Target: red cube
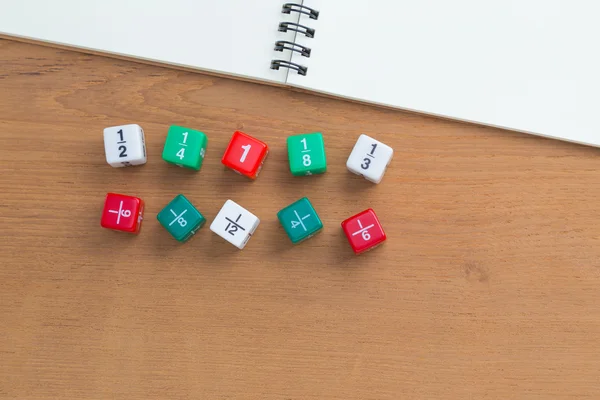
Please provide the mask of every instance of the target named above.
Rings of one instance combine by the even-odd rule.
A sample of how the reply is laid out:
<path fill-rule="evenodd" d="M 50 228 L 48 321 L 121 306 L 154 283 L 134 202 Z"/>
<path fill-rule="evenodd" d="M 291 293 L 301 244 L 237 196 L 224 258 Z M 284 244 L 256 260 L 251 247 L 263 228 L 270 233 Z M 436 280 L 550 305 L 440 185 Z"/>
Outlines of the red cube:
<path fill-rule="evenodd" d="M 222 163 L 236 172 L 252 179 L 254 179 L 258 176 L 268 152 L 268 148 L 267 144 L 240 131 L 235 131 L 222 159 Z"/>
<path fill-rule="evenodd" d="M 347 219 L 341 223 L 342 228 L 354 252 L 359 254 L 372 249 L 383 243 L 386 239 L 386 235 L 374 211 L 370 208 Z"/>
<path fill-rule="evenodd" d="M 140 230 L 143 216 L 144 203 L 141 199 L 136 197 L 113 193 L 108 193 L 106 197 L 105 203 L 101 219 L 101 226 L 108 229 L 138 234 Z"/>

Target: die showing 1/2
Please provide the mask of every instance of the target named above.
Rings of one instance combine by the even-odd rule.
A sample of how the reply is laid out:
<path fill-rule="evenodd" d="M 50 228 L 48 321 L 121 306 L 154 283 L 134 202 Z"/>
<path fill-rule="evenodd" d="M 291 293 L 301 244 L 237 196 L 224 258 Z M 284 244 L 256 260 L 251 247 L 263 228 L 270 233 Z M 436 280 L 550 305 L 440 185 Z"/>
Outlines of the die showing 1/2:
<path fill-rule="evenodd" d="M 240 249 L 243 249 L 257 228 L 260 222 L 259 218 L 255 215 L 238 204 L 231 200 L 227 200 L 211 224 L 210 230 L 230 243 Z"/>
<path fill-rule="evenodd" d="M 169 129 L 163 150 L 162 157 L 166 162 L 182 167 L 192 169 L 197 171 L 200 170 L 205 155 L 207 144 L 207 137 L 203 132 L 179 126 L 172 125 Z"/>
<path fill-rule="evenodd" d="M 363 176 L 366 179 L 374 183 L 380 183 L 393 156 L 393 149 L 389 146 L 366 135 L 361 134 L 354 147 L 346 163 L 348 170 L 355 174 Z"/>
<path fill-rule="evenodd" d="M 359 254 L 372 249 L 383 243 L 386 239 L 386 235 L 374 211 L 370 208 L 343 221 L 341 226 L 348 240 L 350 245 L 355 253 Z"/>
<path fill-rule="evenodd" d="M 222 158 L 222 164 L 240 174 L 252 179 L 256 179 L 268 154 L 268 148 L 267 144 L 251 136 L 239 131 L 235 131 Z"/>
<path fill-rule="evenodd" d="M 278 218 L 289 238 L 295 244 L 301 242 L 311 237 L 322 230 L 323 226 L 322 222 L 308 198 L 304 197 L 300 199 L 284 208 L 277 213 Z"/>
<path fill-rule="evenodd" d="M 323 137 L 321 133 L 317 132 L 318 133 L 302 134 L 287 137 L 288 158 L 291 173 L 295 176 L 299 176 L 321 174 L 325 173 L 327 169 L 326 155 Z"/>
<path fill-rule="evenodd" d="M 103 133 L 106 158 L 107 163 L 115 168 L 138 165 L 142 165 L 147 162 L 144 131 L 138 124 L 130 124 L 128 125 L 115 126 L 105 128 Z"/>
<path fill-rule="evenodd" d="M 114 193 L 108 193 L 106 197 L 101 219 L 101 226 L 108 229 L 136 234 L 140 232 L 143 217 L 144 203 L 141 199 L 136 197 Z"/>
<path fill-rule="evenodd" d="M 185 242 L 190 238 L 205 224 L 206 220 L 204 216 L 200 213 L 184 195 L 179 194 L 158 213 L 157 219 L 162 226 L 177 240 L 181 242 Z"/>

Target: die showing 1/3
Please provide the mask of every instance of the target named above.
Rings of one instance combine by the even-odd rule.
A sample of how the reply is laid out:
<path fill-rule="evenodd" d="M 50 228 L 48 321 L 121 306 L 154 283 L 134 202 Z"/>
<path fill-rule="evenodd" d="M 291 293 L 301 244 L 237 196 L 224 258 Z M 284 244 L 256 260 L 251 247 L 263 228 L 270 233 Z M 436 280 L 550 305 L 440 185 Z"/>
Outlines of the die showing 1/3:
<path fill-rule="evenodd" d="M 252 179 L 256 179 L 260 171 L 268 153 L 268 148 L 267 144 L 251 136 L 239 131 L 235 131 L 222 158 L 222 164 L 240 174 Z"/>
<path fill-rule="evenodd" d="M 316 133 L 305 134 L 290 136 L 287 139 L 288 155 L 290 170 L 294 176 L 302 176 L 307 175 L 322 174 L 326 172 L 327 168 L 325 148 L 322 134 L 318 132 Z"/>
<path fill-rule="evenodd" d="M 181 167 L 188 168 L 198 171 L 201 167 L 205 155 L 207 144 L 207 136 L 202 132 L 184 127 L 172 125 L 169 129 L 166 139 L 163 151 L 162 158 L 168 163 L 174 164 Z"/>
<path fill-rule="evenodd" d="M 147 162 L 144 131 L 138 124 L 130 124 L 126 125 L 108 127 L 104 129 L 104 142 L 106 158 L 107 163 L 115 168 L 138 165 L 142 165 Z"/>
<path fill-rule="evenodd" d="M 257 228 L 260 222 L 259 218 L 255 215 L 238 204 L 231 200 L 227 200 L 213 221 L 210 226 L 210 230 L 230 243 L 240 249 L 243 249 Z"/>
<path fill-rule="evenodd" d="M 372 249 L 383 243 L 386 239 L 386 235 L 374 211 L 370 208 L 345 220 L 341 224 L 343 230 L 348 240 L 350 245 L 355 253 L 359 254 Z"/>
<path fill-rule="evenodd" d="M 391 160 L 393 155 L 393 149 L 389 146 L 366 135 L 361 134 L 354 147 L 346 163 L 348 170 L 355 174 L 363 176 L 366 179 L 374 183 L 380 183 Z"/>
<path fill-rule="evenodd" d="M 101 226 L 108 229 L 136 234 L 140 232 L 143 217 L 144 203 L 141 199 L 136 197 L 114 193 L 108 193 L 106 197 L 101 219 Z"/>
<path fill-rule="evenodd" d="M 323 224 L 308 198 L 304 197 L 284 208 L 277 213 L 278 218 L 289 238 L 295 244 L 304 241 L 323 229 Z"/>
<path fill-rule="evenodd" d="M 205 217 L 200 213 L 184 195 L 179 194 L 164 208 L 157 214 L 157 219 L 162 226 L 177 240 L 181 242 L 185 242 L 190 238 L 203 226 L 206 221 Z"/>

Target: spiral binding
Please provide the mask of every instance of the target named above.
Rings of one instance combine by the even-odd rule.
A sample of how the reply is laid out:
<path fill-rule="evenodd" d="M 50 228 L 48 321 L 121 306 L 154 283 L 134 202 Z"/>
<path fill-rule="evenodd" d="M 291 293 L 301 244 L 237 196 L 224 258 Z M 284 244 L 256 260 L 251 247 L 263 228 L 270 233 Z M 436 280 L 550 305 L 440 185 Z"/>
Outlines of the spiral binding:
<path fill-rule="evenodd" d="M 275 42 L 274 50 L 282 52 L 286 50 L 299 53 L 301 56 L 310 58 L 312 50 L 308 47 L 288 41 L 281 40 Z M 304 5 L 292 3 L 285 3 L 282 7 L 282 14 L 290 14 L 294 12 L 307 15 L 310 19 L 317 20 L 320 12 Z M 283 32 L 293 31 L 304 35 L 308 38 L 314 38 L 315 33 L 315 29 L 311 28 L 307 26 L 292 22 L 281 22 L 278 27 L 278 31 Z M 308 68 L 303 65 L 280 59 L 275 59 L 271 61 L 271 69 L 277 70 L 281 67 L 295 70 L 299 75 L 306 76 Z"/>
<path fill-rule="evenodd" d="M 317 20 L 319 15 L 319 12 L 313 9 L 303 5 L 291 3 L 288 3 L 284 4 L 282 9 L 282 13 L 289 14 L 291 14 L 292 11 L 308 15 L 311 19 L 313 19 Z"/>

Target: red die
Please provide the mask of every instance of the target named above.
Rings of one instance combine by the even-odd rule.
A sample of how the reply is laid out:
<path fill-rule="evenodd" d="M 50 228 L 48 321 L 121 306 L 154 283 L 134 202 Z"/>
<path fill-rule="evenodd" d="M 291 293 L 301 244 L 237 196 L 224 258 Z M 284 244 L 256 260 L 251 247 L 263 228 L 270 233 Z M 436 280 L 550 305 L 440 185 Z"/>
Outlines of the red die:
<path fill-rule="evenodd" d="M 256 178 L 268 153 L 268 147 L 265 143 L 237 130 L 233 135 L 229 144 L 222 158 L 222 163 L 233 170 L 252 179 Z"/>
<path fill-rule="evenodd" d="M 374 211 L 370 208 L 347 219 L 341 223 L 342 228 L 353 250 L 357 254 L 370 250 L 377 246 L 386 240 L 386 235 Z"/>
<path fill-rule="evenodd" d="M 124 195 L 112 193 L 108 193 L 106 197 L 104 208 L 101 219 L 101 226 L 105 228 L 137 234 L 139 233 L 142 221 L 144 203 L 140 198 Z"/>

